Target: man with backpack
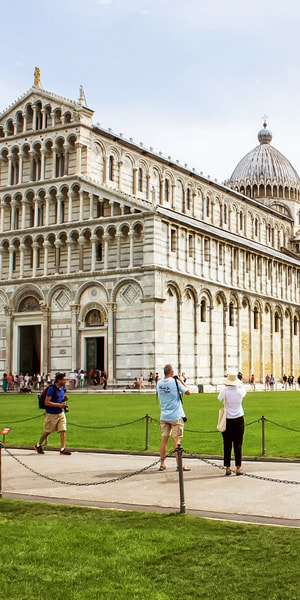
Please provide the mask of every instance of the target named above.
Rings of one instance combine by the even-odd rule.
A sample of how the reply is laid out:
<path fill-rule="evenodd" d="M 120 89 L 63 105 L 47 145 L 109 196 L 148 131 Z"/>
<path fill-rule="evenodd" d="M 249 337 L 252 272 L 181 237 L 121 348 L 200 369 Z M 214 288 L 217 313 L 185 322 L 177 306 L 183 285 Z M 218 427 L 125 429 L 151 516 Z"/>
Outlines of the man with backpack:
<path fill-rule="evenodd" d="M 47 438 L 49 434 L 55 431 L 60 433 L 61 446 L 60 455 L 71 455 L 71 452 L 67 451 L 65 447 L 66 423 L 65 410 L 67 406 L 66 402 L 68 398 L 65 394 L 66 374 L 58 372 L 56 375 L 54 384 L 49 386 L 46 391 L 45 404 L 46 416 L 45 414 L 44 432 L 39 441 L 34 448 L 38 454 L 45 454 L 42 445 L 43 441 Z"/>

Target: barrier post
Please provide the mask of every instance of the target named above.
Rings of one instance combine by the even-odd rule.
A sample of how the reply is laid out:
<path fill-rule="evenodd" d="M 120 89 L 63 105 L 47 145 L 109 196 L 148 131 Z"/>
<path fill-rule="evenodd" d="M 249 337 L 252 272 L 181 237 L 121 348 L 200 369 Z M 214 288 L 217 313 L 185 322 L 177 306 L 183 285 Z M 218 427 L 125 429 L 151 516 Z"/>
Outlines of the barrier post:
<path fill-rule="evenodd" d="M 2 498 L 2 444 L 0 441 L 0 498 Z"/>
<path fill-rule="evenodd" d="M 149 414 L 147 413 L 145 417 L 146 421 L 146 440 L 145 449 L 148 450 L 149 448 Z"/>
<path fill-rule="evenodd" d="M 265 456 L 266 452 L 265 445 L 265 418 L 263 415 L 261 419 L 262 425 L 262 456 Z"/>
<path fill-rule="evenodd" d="M 180 443 L 177 447 L 178 465 L 179 480 L 180 502 L 180 513 L 184 513 L 186 512 L 186 508 L 184 494 L 183 473 L 182 453 L 183 449 Z"/>

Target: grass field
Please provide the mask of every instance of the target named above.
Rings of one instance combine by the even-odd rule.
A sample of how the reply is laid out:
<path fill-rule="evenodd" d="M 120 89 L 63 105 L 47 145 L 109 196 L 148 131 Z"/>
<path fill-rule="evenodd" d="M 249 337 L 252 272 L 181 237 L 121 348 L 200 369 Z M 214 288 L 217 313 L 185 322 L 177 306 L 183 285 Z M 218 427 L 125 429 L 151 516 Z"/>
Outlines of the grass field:
<path fill-rule="evenodd" d="M 183 600 L 207 599 L 220 600 L 299 600 L 299 572 L 300 530 L 212 521 L 179 514 L 160 514 L 112 511 L 33 503 L 1 499 L 0 503 L 1 559 L 0 583 L 1 595 L 7 600 L 119 600 L 172 600 L 177 597 Z"/>
<path fill-rule="evenodd" d="M 118 450 L 137 452 L 144 451 L 146 447 L 146 422 L 145 415 L 149 414 L 149 452 L 158 452 L 160 442 L 158 402 L 154 394 L 84 394 L 70 394 L 68 420 L 67 445 L 74 448 L 82 448 Z M 262 392 L 248 393 L 244 401 L 246 427 L 243 448 L 243 456 L 258 457 L 262 456 L 262 428 L 261 417 L 265 416 L 265 448 L 267 457 L 279 457 L 300 458 L 300 391 Z M 188 452 L 206 455 L 222 455 L 222 436 L 216 429 L 217 415 L 220 405 L 215 394 L 193 394 L 185 399 L 185 409 L 188 417 L 183 440 L 183 448 Z M 37 395 L 0 395 L 0 427 L 8 426 L 11 430 L 5 441 L 9 445 L 33 446 L 43 432 L 43 412 L 37 408 Z M 54 433 L 49 438 L 49 446 L 59 447 L 59 436 Z"/>

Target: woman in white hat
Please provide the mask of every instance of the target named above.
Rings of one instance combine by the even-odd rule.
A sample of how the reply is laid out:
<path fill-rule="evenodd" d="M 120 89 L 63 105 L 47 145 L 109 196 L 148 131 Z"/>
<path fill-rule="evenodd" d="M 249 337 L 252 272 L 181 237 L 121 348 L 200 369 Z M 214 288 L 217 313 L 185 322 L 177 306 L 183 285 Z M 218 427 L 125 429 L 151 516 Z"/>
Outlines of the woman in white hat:
<path fill-rule="evenodd" d="M 242 401 L 246 394 L 246 390 L 242 383 L 235 374 L 229 373 L 225 381 L 225 387 L 219 394 L 218 399 L 222 402 L 225 398 L 226 414 L 226 429 L 223 433 L 222 431 L 224 451 L 224 465 L 226 468 L 226 475 L 231 475 L 231 467 L 230 469 L 232 446 L 233 444 L 236 470 L 236 475 L 241 475 L 242 447 L 244 431 L 244 411 L 242 405 Z"/>

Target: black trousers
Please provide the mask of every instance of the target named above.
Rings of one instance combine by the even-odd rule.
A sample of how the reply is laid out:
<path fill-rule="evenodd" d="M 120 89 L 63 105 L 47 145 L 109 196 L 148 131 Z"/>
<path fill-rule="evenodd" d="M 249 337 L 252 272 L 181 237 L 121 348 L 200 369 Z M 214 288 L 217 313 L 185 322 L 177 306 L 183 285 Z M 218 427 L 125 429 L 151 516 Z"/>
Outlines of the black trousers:
<path fill-rule="evenodd" d="M 242 447 L 244 431 L 244 416 L 233 419 L 226 419 L 226 429 L 223 433 L 222 431 L 224 450 L 224 466 L 230 467 L 232 447 L 233 444 L 235 462 L 235 466 L 241 466 L 242 458 Z"/>

